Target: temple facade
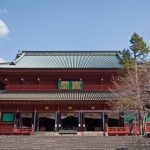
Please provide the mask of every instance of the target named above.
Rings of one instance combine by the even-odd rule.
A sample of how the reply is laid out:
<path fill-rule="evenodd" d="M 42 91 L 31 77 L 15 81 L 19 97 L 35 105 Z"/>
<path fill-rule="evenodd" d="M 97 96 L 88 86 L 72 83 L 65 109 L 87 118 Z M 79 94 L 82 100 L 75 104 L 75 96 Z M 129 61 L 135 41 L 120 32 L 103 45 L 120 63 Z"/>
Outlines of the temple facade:
<path fill-rule="evenodd" d="M 121 69 L 120 61 L 121 59 L 119 51 L 23 51 L 18 53 L 14 61 L 0 64 L 0 129 L 7 132 L 6 130 L 20 132 L 30 131 L 30 128 L 32 132 L 45 131 L 53 131 L 57 132 L 61 130 L 75 130 L 78 132 L 85 132 L 89 131 L 91 132 L 100 131 L 105 132 L 106 123 L 108 127 L 123 127 L 125 123 L 125 119 L 122 119 L 120 114 L 112 113 L 112 109 L 108 102 L 116 99 L 110 91 L 113 87 L 112 78 L 117 75 L 118 70 Z"/>

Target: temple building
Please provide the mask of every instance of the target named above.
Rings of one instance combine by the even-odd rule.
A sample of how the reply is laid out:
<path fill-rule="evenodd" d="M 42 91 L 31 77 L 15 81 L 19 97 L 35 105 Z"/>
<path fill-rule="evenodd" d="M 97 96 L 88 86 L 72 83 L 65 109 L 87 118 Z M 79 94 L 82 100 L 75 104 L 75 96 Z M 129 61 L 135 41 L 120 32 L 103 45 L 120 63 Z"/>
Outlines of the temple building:
<path fill-rule="evenodd" d="M 29 131 L 30 128 L 32 132 L 47 131 L 57 132 L 61 130 L 75 130 L 78 132 L 85 132 L 104 131 L 106 122 L 109 127 L 123 126 L 124 122 L 118 114 L 112 114 L 112 109 L 108 102 L 116 99 L 110 91 L 113 87 L 112 78 L 117 75 L 118 70 L 121 69 L 120 61 L 121 59 L 119 51 L 20 51 L 12 62 L 8 63 L 1 63 L 0 66 L 0 128 L 4 132 L 17 131 L 24 132 Z"/>

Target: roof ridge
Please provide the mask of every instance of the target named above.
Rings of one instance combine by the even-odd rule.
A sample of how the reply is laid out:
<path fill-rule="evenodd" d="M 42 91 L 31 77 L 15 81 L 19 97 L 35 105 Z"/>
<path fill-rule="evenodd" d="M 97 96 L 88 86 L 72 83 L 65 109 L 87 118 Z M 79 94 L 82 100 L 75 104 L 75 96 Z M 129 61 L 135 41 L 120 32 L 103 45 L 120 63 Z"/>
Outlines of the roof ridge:
<path fill-rule="evenodd" d="M 90 51 L 86 50 L 88 51 L 22 51 L 23 54 L 24 52 L 26 56 L 40 56 L 40 55 L 44 56 L 48 55 L 49 56 L 56 56 L 54 55 L 60 56 L 69 55 L 67 56 L 76 55 L 81 55 L 79 56 L 86 55 L 91 55 L 89 56 L 98 55 L 108 55 L 112 54 L 110 55 L 115 55 L 121 51 L 112 51 L 114 50 L 110 51 L 111 50 L 107 51 L 102 50 L 100 51 L 101 50 L 97 51 Z"/>
<path fill-rule="evenodd" d="M 25 54 L 23 51 L 20 56 L 12 62 L 14 63 L 15 65 Z"/>
<path fill-rule="evenodd" d="M 76 53 L 80 52 L 78 53 L 83 52 L 118 52 L 121 50 L 24 50 L 21 52 L 30 53 L 45 53 L 43 52 L 52 53 L 65 53 L 63 52 L 68 53 Z"/>

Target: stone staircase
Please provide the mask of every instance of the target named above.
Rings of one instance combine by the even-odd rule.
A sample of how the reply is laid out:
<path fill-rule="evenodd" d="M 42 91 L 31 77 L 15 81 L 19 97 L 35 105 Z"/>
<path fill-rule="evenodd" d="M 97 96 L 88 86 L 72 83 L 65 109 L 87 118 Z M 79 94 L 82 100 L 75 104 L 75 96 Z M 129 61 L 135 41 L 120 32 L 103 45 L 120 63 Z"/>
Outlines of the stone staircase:
<path fill-rule="evenodd" d="M 34 134 L 29 136 L 25 136 L 11 135 L 7 136 L 1 135 L 0 138 L 0 150 L 150 150 L 150 138 L 144 138 L 140 136 L 107 136 L 109 137 L 101 136 L 73 136 L 69 135 L 61 136 L 50 136 L 47 134 L 43 134 L 37 133 L 39 134 Z"/>

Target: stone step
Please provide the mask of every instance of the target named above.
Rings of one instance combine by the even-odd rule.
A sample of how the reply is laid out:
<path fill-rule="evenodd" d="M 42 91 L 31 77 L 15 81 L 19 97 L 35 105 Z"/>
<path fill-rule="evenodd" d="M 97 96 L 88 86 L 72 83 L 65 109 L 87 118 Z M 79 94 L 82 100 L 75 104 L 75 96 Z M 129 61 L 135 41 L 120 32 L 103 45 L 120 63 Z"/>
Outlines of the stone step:
<path fill-rule="evenodd" d="M 45 136 L 102 136 L 105 134 L 102 132 L 77 132 L 77 134 L 60 134 L 57 132 L 35 132 L 34 135 L 38 136 L 42 136 L 40 135 Z"/>
<path fill-rule="evenodd" d="M 15 136 L 11 135 L 7 136 L 0 136 L 0 150 L 131 150 L 139 150 L 137 149 L 144 150 L 149 150 L 150 145 L 150 141 L 148 138 L 144 138 L 139 136 L 110 136 L 106 137 L 102 136 L 56 136 L 50 136 L 43 134 L 33 134 L 35 135 L 27 136 Z"/>

